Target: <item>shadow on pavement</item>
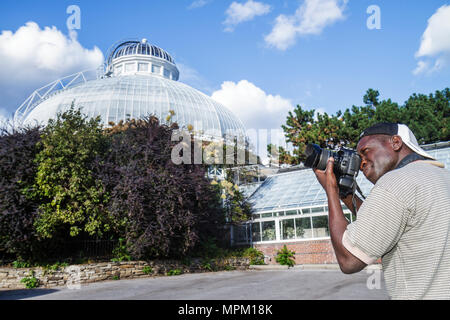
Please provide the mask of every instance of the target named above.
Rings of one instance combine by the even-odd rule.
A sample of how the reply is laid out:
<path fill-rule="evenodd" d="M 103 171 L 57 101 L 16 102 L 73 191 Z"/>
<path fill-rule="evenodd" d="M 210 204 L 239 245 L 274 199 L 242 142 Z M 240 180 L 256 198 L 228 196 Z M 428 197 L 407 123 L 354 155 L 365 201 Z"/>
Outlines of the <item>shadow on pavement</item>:
<path fill-rule="evenodd" d="M 0 300 L 17 300 L 29 298 L 48 294 L 55 292 L 59 290 L 53 289 L 41 289 L 38 288 L 34 289 L 28 289 L 6 290 L 0 290 Z"/>

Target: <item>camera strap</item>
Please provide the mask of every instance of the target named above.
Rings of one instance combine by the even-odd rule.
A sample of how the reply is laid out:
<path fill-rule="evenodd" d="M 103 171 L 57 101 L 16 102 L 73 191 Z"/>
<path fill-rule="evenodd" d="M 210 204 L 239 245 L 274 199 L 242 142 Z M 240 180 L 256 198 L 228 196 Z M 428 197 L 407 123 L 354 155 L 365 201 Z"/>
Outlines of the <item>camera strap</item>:
<path fill-rule="evenodd" d="M 355 200 L 356 191 L 358 191 L 358 192 L 365 201 L 366 197 L 363 194 L 358 184 L 357 185 L 356 177 L 353 177 L 354 181 L 353 185 L 352 200 L 353 210 L 350 210 L 356 215 L 357 210 L 356 207 L 356 198 Z"/>

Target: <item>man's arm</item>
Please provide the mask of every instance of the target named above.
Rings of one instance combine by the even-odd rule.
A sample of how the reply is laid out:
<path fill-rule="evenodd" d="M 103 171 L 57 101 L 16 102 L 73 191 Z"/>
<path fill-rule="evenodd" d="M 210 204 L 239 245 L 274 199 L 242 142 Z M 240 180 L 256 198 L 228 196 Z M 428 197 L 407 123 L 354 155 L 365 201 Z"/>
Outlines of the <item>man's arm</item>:
<path fill-rule="evenodd" d="M 319 181 L 326 191 L 328 200 L 329 220 L 330 235 L 332 243 L 341 271 L 347 274 L 358 272 L 362 270 L 367 265 L 349 252 L 343 245 L 342 241 L 343 235 L 347 227 L 348 222 L 343 213 L 342 207 L 340 203 L 339 195 L 339 191 L 334 173 L 333 172 L 334 159 L 331 157 L 328 161 L 326 171 L 323 171 L 315 169 L 314 171 Z"/>
<path fill-rule="evenodd" d="M 363 202 L 356 194 L 355 196 L 356 210 L 353 209 L 353 204 L 352 199 L 353 195 L 351 193 L 349 196 L 348 194 L 345 198 L 341 198 L 341 201 L 344 202 L 344 203 L 350 211 L 356 214 Z"/>

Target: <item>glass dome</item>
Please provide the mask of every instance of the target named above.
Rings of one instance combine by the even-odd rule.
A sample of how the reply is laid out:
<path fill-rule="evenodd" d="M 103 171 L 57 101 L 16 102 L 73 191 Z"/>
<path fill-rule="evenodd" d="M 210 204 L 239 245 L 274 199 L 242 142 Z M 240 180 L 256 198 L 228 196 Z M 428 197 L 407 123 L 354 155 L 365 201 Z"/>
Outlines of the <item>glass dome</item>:
<path fill-rule="evenodd" d="M 82 112 L 90 117 L 101 116 L 102 122 L 106 127 L 110 121 L 117 123 L 121 120 L 136 119 L 155 114 L 163 123 L 171 110 L 175 112 L 170 121 L 178 123 L 181 128 L 192 126 L 195 132 L 203 132 L 206 136 L 222 137 L 226 134 L 245 137 L 245 130 L 242 122 L 225 107 L 201 92 L 182 83 L 153 75 L 123 75 L 116 77 L 104 78 L 80 83 L 69 88 L 57 91 L 44 100 L 40 102 L 25 116 L 23 124 L 45 123 L 51 118 L 55 118 L 57 113 L 68 109 L 74 100 L 76 106 L 82 108 Z"/>
<path fill-rule="evenodd" d="M 144 38 L 142 41 L 131 41 L 125 42 L 115 48 L 111 55 L 111 60 L 127 55 L 133 55 L 137 54 L 144 55 L 148 55 L 166 60 L 172 63 L 175 63 L 172 57 L 164 50 L 154 45 L 149 44 Z"/>
<path fill-rule="evenodd" d="M 92 80 L 87 80 L 87 73 L 83 71 L 76 74 L 59 79 L 41 88 L 34 91 L 16 111 L 14 118 L 15 122 L 23 125 L 46 124 L 49 119 L 56 117 L 57 113 L 66 111 L 74 102 L 76 107 L 82 108 L 82 112 L 90 117 L 100 116 L 103 124 L 108 127 L 111 122 L 117 123 L 122 120 L 137 119 L 152 115 L 157 116 L 161 123 L 177 122 L 180 128 L 185 128 L 206 139 L 220 139 L 226 137 L 240 137 L 245 139 L 245 129 L 241 121 L 225 107 L 208 96 L 197 90 L 177 81 L 179 77 L 179 72 L 171 56 L 164 50 L 148 43 L 146 39 L 122 41 L 112 47 L 109 51 L 103 72 Z"/>

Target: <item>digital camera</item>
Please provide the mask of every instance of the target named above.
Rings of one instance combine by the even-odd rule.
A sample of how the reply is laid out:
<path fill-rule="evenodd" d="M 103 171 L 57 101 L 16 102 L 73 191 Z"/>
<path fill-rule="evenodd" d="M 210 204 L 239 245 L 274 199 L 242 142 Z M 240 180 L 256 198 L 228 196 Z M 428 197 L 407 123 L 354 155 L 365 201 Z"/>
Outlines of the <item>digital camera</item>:
<path fill-rule="evenodd" d="M 328 159 L 333 156 L 334 160 L 334 164 L 333 171 L 336 177 L 338 183 L 340 196 L 344 197 L 349 194 L 353 193 L 356 182 L 356 178 L 360 169 L 361 159 L 357 153 L 354 150 L 343 147 L 340 148 L 336 151 L 332 151 L 327 149 L 323 149 L 316 144 L 308 144 L 305 151 L 306 159 L 303 165 L 314 169 L 325 170 L 327 165 Z"/>

